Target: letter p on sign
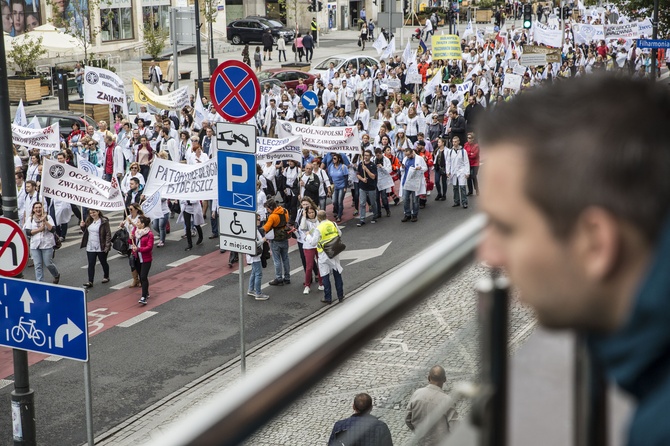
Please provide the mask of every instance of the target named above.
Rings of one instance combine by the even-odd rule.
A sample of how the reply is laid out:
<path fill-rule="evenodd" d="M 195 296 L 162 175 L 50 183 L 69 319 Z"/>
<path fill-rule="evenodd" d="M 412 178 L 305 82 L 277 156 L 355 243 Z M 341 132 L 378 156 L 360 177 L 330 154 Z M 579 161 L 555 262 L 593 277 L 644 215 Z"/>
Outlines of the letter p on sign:
<path fill-rule="evenodd" d="M 226 170 L 226 186 L 227 190 L 232 191 L 234 190 L 233 183 L 246 183 L 248 178 L 247 173 L 248 168 L 247 163 L 244 159 L 240 158 L 231 158 L 233 157 L 227 159 Z"/>

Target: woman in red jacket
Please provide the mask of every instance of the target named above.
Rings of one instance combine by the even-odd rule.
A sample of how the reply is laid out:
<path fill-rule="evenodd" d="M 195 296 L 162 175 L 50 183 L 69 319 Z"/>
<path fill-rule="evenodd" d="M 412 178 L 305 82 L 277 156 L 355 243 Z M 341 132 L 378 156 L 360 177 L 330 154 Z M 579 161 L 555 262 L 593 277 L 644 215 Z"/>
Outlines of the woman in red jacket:
<path fill-rule="evenodd" d="M 470 132 L 467 136 L 467 141 L 464 145 L 464 149 L 468 155 L 470 167 L 470 174 L 467 181 L 468 191 L 468 195 L 472 195 L 474 191 L 478 196 L 478 182 L 477 178 L 480 161 L 480 156 L 479 147 L 475 139 L 474 133 Z"/>
<path fill-rule="evenodd" d="M 133 229 L 130 240 L 132 249 L 132 254 L 135 258 L 136 266 L 139 273 L 142 290 L 142 295 L 139 301 L 139 304 L 146 305 L 149 297 L 149 285 L 148 276 L 152 261 L 152 254 L 154 242 L 154 235 L 150 227 L 150 219 L 142 214 L 138 220 L 137 225 Z"/>

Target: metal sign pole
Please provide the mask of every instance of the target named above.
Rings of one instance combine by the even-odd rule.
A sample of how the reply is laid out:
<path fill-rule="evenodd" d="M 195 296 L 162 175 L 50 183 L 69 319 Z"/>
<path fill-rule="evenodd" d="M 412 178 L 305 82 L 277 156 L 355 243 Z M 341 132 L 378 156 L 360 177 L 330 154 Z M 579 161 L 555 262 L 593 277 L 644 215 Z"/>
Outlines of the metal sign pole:
<path fill-rule="evenodd" d="M 241 251 L 238 255 L 239 273 L 239 286 L 240 308 L 240 357 L 241 373 L 244 374 L 246 373 L 246 352 L 245 348 L 244 317 L 244 306 L 245 302 L 244 293 L 244 270 L 242 258 L 243 254 Z"/>
<path fill-rule="evenodd" d="M 172 35 L 173 49 L 173 74 L 174 84 L 173 91 L 179 89 L 179 82 L 178 59 L 177 55 L 178 51 L 178 42 L 176 30 L 176 21 L 177 11 L 175 7 L 170 10 L 170 31 Z"/>
<path fill-rule="evenodd" d="M 93 418 L 92 403 L 91 378 L 90 364 L 90 359 L 84 363 L 84 375 L 85 393 L 86 415 L 87 440 L 89 446 L 93 446 L 94 444 Z"/>

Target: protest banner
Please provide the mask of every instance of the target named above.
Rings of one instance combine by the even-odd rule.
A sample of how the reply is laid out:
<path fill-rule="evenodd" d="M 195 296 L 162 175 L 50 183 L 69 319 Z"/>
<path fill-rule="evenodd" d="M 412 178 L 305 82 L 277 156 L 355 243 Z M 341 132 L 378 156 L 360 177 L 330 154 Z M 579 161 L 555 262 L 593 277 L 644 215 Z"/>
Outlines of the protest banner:
<path fill-rule="evenodd" d="M 508 88 L 518 92 L 520 89 L 522 80 L 522 76 L 515 74 L 510 73 L 506 73 L 503 84 L 503 88 Z"/>
<path fill-rule="evenodd" d="M 322 153 L 335 152 L 356 154 L 360 154 L 360 141 L 357 128 L 355 126 L 339 127 L 317 127 L 288 121 L 278 120 L 277 125 L 278 134 L 280 138 L 288 138 L 294 136 L 301 136 L 303 140 L 302 145 L 305 149 L 317 151 Z"/>
<path fill-rule="evenodd" d="M 523 76 L 526 73 L 527 67 L 523 65 L 518 65 L 513 68 L 513 73 L 517 75 Z"/>
<path fill-rule="evenodd" d="M 561 63 L 561 57 L 560 50 L 538 46 L 528 45 L 523 45 L 523 54 L 545 54 L 546 56 L 547 63 Z"/>
<path fill-rule="evenodd" d="M 520 56 L 519 63 L 525 67 L 534 66 L 542 66 L 547 64 L 547 59 L 546 54 L 525 54 L 525 53 Z"/>
<path fill-rule="evenodd" d="M 111 182 L 105 181 L 77 168 L 71 166 L 67 164 L 45 159 L 43 168 L 41 188 L 43 196 L 93 209 L 106 211 L 125 210 L 125 204 L 116 179 Z"/>
<path fill-rule="evenodd" d="M 562 40 L 561 37 L 561 29 L 552 29 L 546 25 L 534 20 L 533 27 L 534 25 L 534 41 L 540 44 L 544 44 L 548 46 L 556 48 L 560 48 Z"/>
<path fill-rule="evenodd" d="M 432 60 L 458 60 L 462 59 L 462 52 L 459 35 L 432 35 Z"/>
<path fill-rule="evenodd" d="M 21 127 L 15 124 L 11 124 L 12 132 L 12 142 L 17 145 L 26 147 L 30 149 L 38 149 L 46 153 L 50 154 L 54 151 L 60 150 L 60 143 L 59 124 L 56 123 L 43 129 L 34 129 L 26 127 Z"/>
<path fill-rule="evenodd" d="M 384 191 L 393 187 L 394 187 L 394 182 L 390 174 L 386 172 L 383 168 L 377 168 L 377 190 Z"/>
<path fill-rule="evenodd" d="M 602 25 L 579 24 L 575 24 L 572 28 L 574 38 L 574 42 L 579 45 L 584 44 L 589 44 L 592 42 L 597 42 L 604 39 L 604 30 Z"/>
<path fill-rule="evenodd" d="M 406 81 L 405 79 L 406 84 L 422 84 L 422 77 L 418 70 L 418 66 L 415 62 L 411 62 L 408 67 L 406 75 Z"/>
<path fill-rule="evenodd" d="M 204 163 L 188 165 L 155 157 L 147 179 L 144 191 L 144 196 L 149 196 L 160 190 L 162 198 L 182 200 L 203 200 L 218 199 L 218 174 L 217 159 L 213 158 Z"/>
<path fill-rule="evenodd" d="M 468 81 L 460 84 L 455 84 L 457 89 L 457 92 L 463 95 L 464 95 L 469 92 L 472 87 L 473 82 L 472 81 Z M 452 84 L 445 83 L 441 84 L 442 92 L 442 93 L 446 97 L 449 92 L 449 86 Z"/>
<path fill-rule="evenodd" d="M 604 29 L 604 39 L 608 40 L 611 39 L 627 38 L 628 39 L 636 39 L 640 37 L 639 27 L 637 22 L 628 22 L 630 23 L 620 24 L 603 25 Z"/>
<path fill-rule="evenodd" d="M 646 36 L 647 37 L 651 37 L 653 32 L 653 25 L 650 20 L 651 19 L 647 18 L 638 23 L 638 28 L 640 36 L 642 37 Z"/>
<path fill-rule="evenodd" d="M 77 155 L 77 167 L 85 172 L 95 176 L 96 177 L 102 177 L 102 171 L 96 166 L 87 159 L 78 154 Z"/>
<path fill-rule="evenodd" d="M 301 149 L 302 143 L 302 138 L 298 136 L 286 138 L 278 138 L 257 137 L 257 143 L 256 158 L 258 163 L 294 160 L 301 164 L 303 157 Z"/>
<path fill-rule="evenodd" d="M 83 88 L 84 96 L 84 103 L 93 104 L 101 104 L 120 105 L 123 111 L 124 116 L 128 116 L 128 107 L 126 97 L 125 87 L 122 79 L 112 71 L 105 69 L 90 66 L 86 66 L 85 71 Z"/>
<path fill-rule="evenodd" d="M 180 109 L 187 105 L 190 105 L 188 87 L 182 87 L 170 93 L 162 95 L 158 95 L 145 86 L 139 81 L 133 78 L 134 99 L 137 104 L 149 104 L 159 108 L 171 110 L 176 109 Z"/>
<path fill-rule="evenodd" d="M 370 122 L 368 130 L 368 134 L 371 135 L 372 139 L 378 135 L 383 121 L 378 119 L 371 119 Z"/>

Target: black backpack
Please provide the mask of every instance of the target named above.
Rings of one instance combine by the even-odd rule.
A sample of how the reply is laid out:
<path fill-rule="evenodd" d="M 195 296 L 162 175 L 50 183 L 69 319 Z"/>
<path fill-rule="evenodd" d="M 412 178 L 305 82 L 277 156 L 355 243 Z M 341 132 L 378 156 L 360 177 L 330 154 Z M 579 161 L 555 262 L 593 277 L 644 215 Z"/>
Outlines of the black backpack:
<path fill-rule="evenodd" d="M 130 253 L 128 239 L 129 241 L 129 233 L 125 228 L 121 228 L 115 232 L 111 239 L 112 243 L 112 247 L 118 252 L 123 255 L 128 256 Z"/>
<path fill-rule="evenodd" d="M 274 228 L 274 240 L 281 241 L 288 240 L 289 236 L 287 229 L 287 224 L 286 217 L 284 213 L 278 214 L 280 221 L 278 226 Z"/>

